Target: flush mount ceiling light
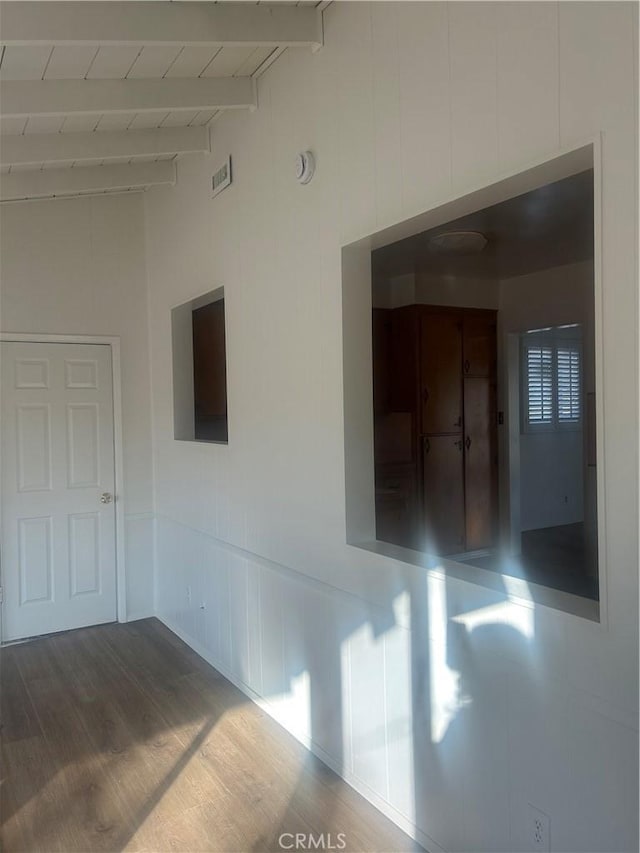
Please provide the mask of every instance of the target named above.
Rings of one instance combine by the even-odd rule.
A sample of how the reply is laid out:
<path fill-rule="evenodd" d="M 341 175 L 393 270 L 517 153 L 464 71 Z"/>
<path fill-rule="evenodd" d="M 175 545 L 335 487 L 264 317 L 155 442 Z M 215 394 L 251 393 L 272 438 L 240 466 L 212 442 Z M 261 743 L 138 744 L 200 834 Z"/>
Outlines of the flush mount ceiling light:
<path fill-rule="evenodd" d="M 471 254 L 481 252 L 486 246 L 488 241 L 484 234 L 474 231 L 451 231 L 438 234 L 429 238 L 428 243 L 429 249 L 438 253 L 455 254 Z"/>

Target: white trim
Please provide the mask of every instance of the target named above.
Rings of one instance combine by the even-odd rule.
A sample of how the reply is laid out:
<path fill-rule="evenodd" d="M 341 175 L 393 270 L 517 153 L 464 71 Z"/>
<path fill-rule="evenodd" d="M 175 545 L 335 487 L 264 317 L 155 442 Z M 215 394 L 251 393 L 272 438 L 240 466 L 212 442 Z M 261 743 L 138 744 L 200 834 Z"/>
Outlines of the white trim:
<path fill-rule="evenodd" d="M 0 332 L 0 342 L 61 343 L 107 345 L 111 347 L 112 367 L 114 436 L 115 507 L 117 617 L 119 622 L 127 622 L 126 577 L 124 491 L 121 373 L 120 336 L 66 335 Z"/>
<path fill-rule="evenodd" d="M 594 319 L 596 442 L 596 481 L 598 560 L 598 574 L 600 609 L 600 626 L 608 631 L 608 609 L 606 547 L 606 533 L 607 532 L 605 490 L 606 479 L 604 395 L 604 334 L 603 329 L 604 301 L 602 271 L 602 132 L 592 139 L 593 153 L 594 193 Z"/>

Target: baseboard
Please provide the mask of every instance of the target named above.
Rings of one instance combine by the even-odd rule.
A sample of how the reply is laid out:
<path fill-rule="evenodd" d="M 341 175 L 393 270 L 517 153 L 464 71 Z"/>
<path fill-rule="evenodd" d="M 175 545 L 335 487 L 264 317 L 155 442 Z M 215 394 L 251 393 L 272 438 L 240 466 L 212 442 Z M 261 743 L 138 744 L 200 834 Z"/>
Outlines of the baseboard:
<path fill-rule="evenodd" d="M 284 726 L 271 703 L 238 678 L 218 661 L 214 660 L 211 654 L 204 647 L 165 616 L 156 613 L 155 616 L 170 630 L 240 690 L 293 736 L 316 757 L 326 765 L 391 821 L 424 848 L 427 853 L 446 853 L 446 851 L 354 774 L 340 766 L 335 760 L 302 731 L 296 731 Z"/>
<path fill-rule="evenodd" d="M 151 610 L 146 610 L 144 611 L 139 611 L 127 614 L 126 622 L 132 622 L 150 618 L 153 618 L 156 614 Z"/>

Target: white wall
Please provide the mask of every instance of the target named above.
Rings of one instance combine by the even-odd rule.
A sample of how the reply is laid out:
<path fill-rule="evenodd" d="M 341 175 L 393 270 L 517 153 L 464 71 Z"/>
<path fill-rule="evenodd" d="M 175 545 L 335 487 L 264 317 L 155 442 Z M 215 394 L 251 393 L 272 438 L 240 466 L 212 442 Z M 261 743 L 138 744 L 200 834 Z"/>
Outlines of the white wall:
<path fill-rule="evenodd" d="M 402 825 L 415 828 L 431 850 L 530 850 L 527 802 L 550 814 L 553 850 L 632 850 L 637 848 L 638 663 L 637 659 L 636 340 L 634 45 L 635 6 L 622 3 L 337 3 L 325 12 L 325 46 L 318 54 L 287 52 L 259 82 L 259 111 L 227 115 L 213 126 L 214 155 L 181 159 L 176 189 L 156 188 L 146 195 L 158 551 L 157 604 L 159 616 L 253 695 Z M 345 545 L 341 247 L 370 232 L 425 210 L 445 197 L 604 131 L 603 283 L 607 623 L 600 625 L 391 560 Z M 169 308 L 221 284 L 226 290 L 230 445 L 224 447 L 173 441 Z M 307 147 L 317 153 L 317 177 L 305 188 L 295 184 L 293 154 Z M 234 159 L 234 184 L 213 201 L 209 197 L 210 175 L 229 151 Z"/>
<path fill-rule="evenodd" d="M 132 194 L 3 205 L 1 213 L 0 302 L 0 327 L 3 331 L 28 333 L 120 336 L 121 342 L 124 478 L 124 495 L 126 519 L 127 607 L 129 616 L 135 618 L 153 612 L 153 521 L 149 373 L 146 283 L 142 195 Z"/>
<path fill-rule="evenodd" d="M 499 284 L 497 280 L 482 278 L 465 278 L 454 275 L 434 275 L 424 271 L 418 271 L 416 278 L 416 303 L 498 310 L 499 292 Z"/>
<path fill-rule="evenodd" d="M 584 522 L 583 457 L 583 434 L 581 429 L 572 431 L 538 432 L 523 433 L 520 437 L 521 530 L 525 531 Z"/>
<path fill-rule="evenodd" d="M 407 305 L 420 304 L 489 309 L 497 309 L 499 298 L 499 284 L 497 280 L 478 278 L 464 278 L 454 274 L 432 274 L 425 270 L 418 270 L 416 274 L 410 273 L 388 278 L 380 277 L 374 280 L 372 290 L 372 299 L 374 307 L 387 308 L 395 308 Z"/>
<path fill-rule="evenodd" d="M 528 530 L 583 521 L 586 504 L 588 521 L 592 520 L 596 486 L 594 469 L 587 467 L 583 450 L 584 430 L 547 433 L 539 432 L 521 433 L 520 416 L 518 412 L 514 423 L 508 423 L 506 428 L 519 434 L 520 471 L 521 529 Z M 502 368 L 502 388 L 506 387 L 506 369 L 519 370 L 515 364 L 508 365 L 505 356 L 505 335 L 520 334 L 532 329 L 579 323 L 582 329 L 584 376 L 584 394 L 595 391 L 594 352 L 595 332 L 593 286 L 593 263 L 580 262 L 500 281 L 499 339 Z M 500 408 L 506 409 L 505 396 L 501 395 Z"/>

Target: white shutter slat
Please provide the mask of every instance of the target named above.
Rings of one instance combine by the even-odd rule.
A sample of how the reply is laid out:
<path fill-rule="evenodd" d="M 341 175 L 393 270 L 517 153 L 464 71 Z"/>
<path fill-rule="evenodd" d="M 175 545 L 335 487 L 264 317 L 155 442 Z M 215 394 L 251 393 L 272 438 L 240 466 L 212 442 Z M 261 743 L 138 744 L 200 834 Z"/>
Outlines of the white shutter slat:
<path fill-rule="evenodd" d="M 580 382 L 580 353 L 577 348 L 559 347 L 557 351 L 557 384 L 558 418 L 559 422 L 579 422 L 581 415 Z"/>
<path fill-rule="evenodd" d="M 534 424 L 552 423 L 553 407 L 553 352 L 551 347 L 537 346 L 528 346 L 526 350 L 527 359 L 526 363 L 528 392 L 527 399 L 527 410 L 528 422 Z"/>

